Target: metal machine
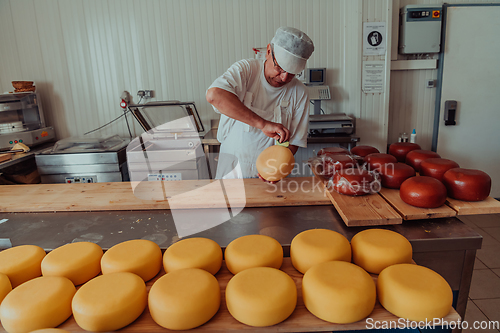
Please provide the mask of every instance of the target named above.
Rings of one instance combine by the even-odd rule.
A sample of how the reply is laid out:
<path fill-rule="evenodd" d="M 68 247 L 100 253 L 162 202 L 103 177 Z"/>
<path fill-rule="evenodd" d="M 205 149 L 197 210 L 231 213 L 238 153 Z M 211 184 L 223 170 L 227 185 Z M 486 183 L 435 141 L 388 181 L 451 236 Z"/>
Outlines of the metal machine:
<path fill-rule="evenodd" d="M 129 140 L 123 139 L 116 135 L 104 138 L 84 137 L 72 137 L 60 140 L 55 144 L 53 148 L 43 151 L 35 156 L 37 166 L 41 179 L 41 183 L 84 183 L 107 182 L 120 182 L 128 179 L 126 167 L 126 150 Z"/>
<path fill-rule="evenodd" d="M 141 105 L 130 105 L 133 114 L 146 132 L 132 141 L 127 149 L 127 155 L 128 167 L 131 181 L 166 181 L 183 180 L 206 179 L 210 178 L 209 169 L 199 134 L 199 132 L 205 131 L 193 102 L 186 102 L 168 101 L 148 103 Z"/>
<path fill-rule="evenodd" d="M 51 140 L 55 138 L 55 133 L 53 127 L 46 127 L 42 108 L 38 94 L 31 92 L 19 93 L 4 94 L 0 95 L 0 148 L 11 148 L 17 143 L 22 143 L 31 147 Z"/>
<path fill-rule="evenodd" d="M 350 135 L 354 133 L 355 129 L 355 119 L 342 113 L 338 114 L 309 115 L 309 137 L 323 137 L 345 135 Z"/>

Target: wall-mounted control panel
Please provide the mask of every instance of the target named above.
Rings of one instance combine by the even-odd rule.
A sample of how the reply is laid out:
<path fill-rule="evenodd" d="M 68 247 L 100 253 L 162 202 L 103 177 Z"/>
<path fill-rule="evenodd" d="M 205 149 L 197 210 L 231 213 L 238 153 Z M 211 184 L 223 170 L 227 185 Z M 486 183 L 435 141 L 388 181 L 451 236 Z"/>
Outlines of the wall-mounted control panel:
<path fill-rule="evenodd" d="M 96 183 L 97 181 L 97 175 L 88 175 L 84 176 L 73 176 L 65 177 L 65 182 L 68 183 Z"/>
<path fill-rule="evenodd" d="M 148 181 L 175 181 L 182 180 L 182 173 L 178 172 L 169 172 L 171 173 L 153 174 L 148 174 Z"/>
<path fill-rule="evenodd" d="M 400 9 L 399 49 L 399 54 L 439 53 L 440 49 L 442 14 L 442 6 L 436 6 L 412 5 L 408 5 Z"/>

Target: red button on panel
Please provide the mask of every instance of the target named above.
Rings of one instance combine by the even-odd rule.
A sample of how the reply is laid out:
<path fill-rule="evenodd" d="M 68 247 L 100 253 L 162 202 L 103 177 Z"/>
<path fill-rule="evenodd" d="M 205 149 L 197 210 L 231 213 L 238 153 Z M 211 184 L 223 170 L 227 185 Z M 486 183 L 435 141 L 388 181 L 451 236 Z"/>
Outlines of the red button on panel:
<path fill-rule="evenodd" d="M 17 139 L 16 141 L 15 139 L 14 143 L 18 143 Z"/>

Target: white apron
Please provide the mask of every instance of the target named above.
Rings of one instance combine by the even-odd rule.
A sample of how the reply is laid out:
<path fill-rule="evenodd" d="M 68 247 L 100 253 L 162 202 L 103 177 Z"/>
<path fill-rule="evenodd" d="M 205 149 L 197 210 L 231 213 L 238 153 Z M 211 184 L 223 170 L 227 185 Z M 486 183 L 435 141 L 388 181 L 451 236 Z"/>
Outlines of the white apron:
<path fill-rule="evenodd" d="M 258 176 L 258 172 L 256 168 L 256 162 L 257 158 L 262 151 L 274 144 L 274 139 L 266 136 L 262 131 L 258 129 L 239 121 L 233 120 L 226 124 L 227 129 L 219 128 L 222 131 L 218 137 L 221 144 L 216 179 L 249 178 L 253 178 Z M 289 101 L 281 101 L 280 105 L 271 111 L 262 110 L 252 107 L 253 94 L 247 91 L 243 102 L 245 106 L 264 119 L 270 121 L 282 124 L 290 130 L 291 120 L 291 113 L 289 106 Z"/>

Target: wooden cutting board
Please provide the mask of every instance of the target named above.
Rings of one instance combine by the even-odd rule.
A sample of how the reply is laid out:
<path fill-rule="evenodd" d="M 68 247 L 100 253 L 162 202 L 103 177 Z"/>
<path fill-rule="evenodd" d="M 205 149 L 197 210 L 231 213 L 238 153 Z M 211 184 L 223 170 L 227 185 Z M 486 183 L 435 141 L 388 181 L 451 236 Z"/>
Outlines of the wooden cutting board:
<path fill-rule="evenodd" d="M 394 189 L 382 188 L 379 194 L 402 216 L 404 220 L 409 220 L 428 219 L 435 218 L 452 217 L 456 215 L 456 211 L 448 206 L 446 205 L 436 208 L 421 208 L 412 206 L 405 203 L 400 197 L 398 189 Z"/>
<path fill-rule="evenodd" d="M 462 201 L 450 198 L 447 198 L 446 204 L 452 208 L 457 212 L 457 215 L 468 215 L 489 214 L 493 214 L 500 213 L 500 201 L 497 200 L 491 197 L 489 197 L 482 201 L 470 202 Z"/>
<path fill-rule="evenodd" d="M 0 194 L 0 212 L 34 212 L 140 210 L 206 208 L 241 207 L 291 206 L 306 205 L 331 205 L 322 185 L 311 177 L 288 178 L 274 185 L 266 183 L 258 179 L 234 179 L 221 181 L 207 180 L 192 180 L 168 182 L 151 182 L 131 183 L 127 182 L 105 183 L 73 184 L 3 185 Z"/>
<path fill-rule="evenodd" d="M 0 154 L 0 163 L 12 159 L 12 154 L 8 153 L 10 154 L 7 154 L 3 153 L 5 154 Z"/>
<path fill-rule="evenodd" d="M 313 331 L 317 332 L 326 331 L 363 330 L 367 329 L 366 319 L 350 324 L 335 324 L 324 321 L 311 314 L 304 305 L 301 288 L 303 275 L 292 266 L 290 258 L 285 258 L 281 270 L 287 273 L 296 283 L 298 294 L 297 306 L 291 316 L 279 324 L 268 327 L 252 327 L 241 323 L 232 317 L 227 308 L 225 300 L 225 289 L 228 282 L 233 276 L 227 269 L 224 263 L 220 271 L 215 275 L 219 283 L 221 290 L 221 305 L 219 310 L 213 318 L 205 324 L 191 331 L 198 331 L 221 332 L 249 330 L 259 332 L 302 332 Z M 120 332 L 152 332 L 150 333 L 170 331 L 155 324 L 147 308 L 136 321 L 120 330 Z M 377 301 L 374 309 L 368 318 L 379 324 L 392 322 L 395 328 L 399 318 L 393 315 L 383 308 Z M 73 332 L 86 332 L 79 327 L 73 317 L 71 317 L 58 327 Z M 460 317 L 454 309 L 451 309 L 449 314 L 444 318 L 447 322 L 458 321 Z M 154 282 L 165 273 L 161 271 L 158 276 L 146 284 L 148 292 Z M 1 326 L 0 332 L 5 332 Z M 376 275 L 371 276 L 376 280 Z"/>
<path fill-rule="evenodd" d="M 350 196 L 337 193 L 335 190 L 327 188 L 328 180 L 324 177 L 320 175 L 316 175 L 317 179 L 322 182 L 328 196 L 347 226 L 361 226 L 384 225 L 402 224 L 402 217 L 387 203 L 385 199 L 378 194 L 372 194 L 360 196 Z"/>

